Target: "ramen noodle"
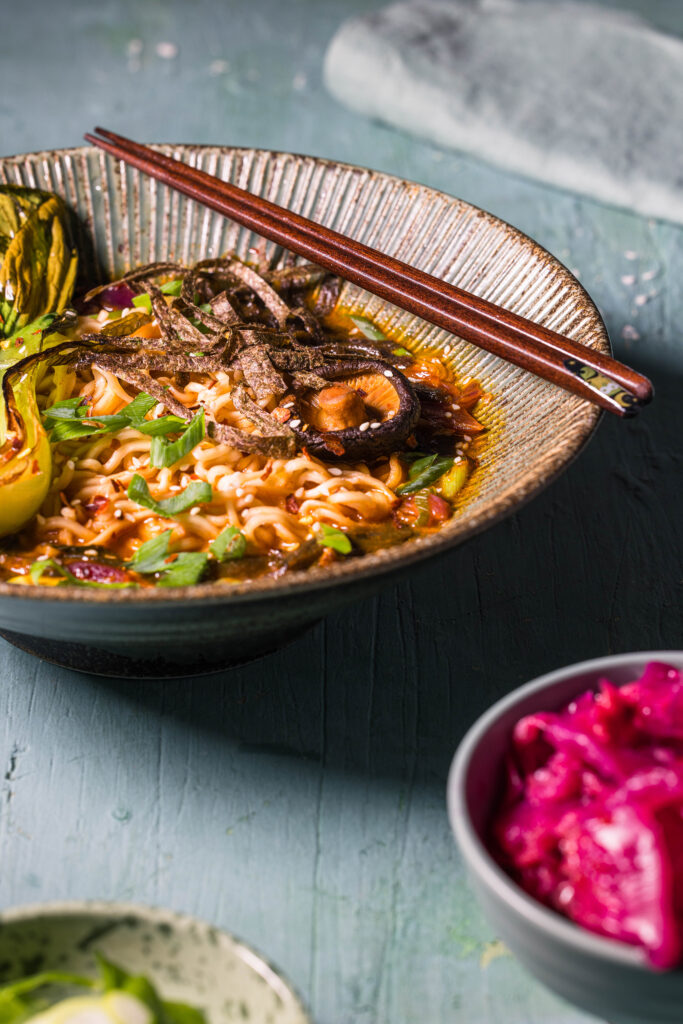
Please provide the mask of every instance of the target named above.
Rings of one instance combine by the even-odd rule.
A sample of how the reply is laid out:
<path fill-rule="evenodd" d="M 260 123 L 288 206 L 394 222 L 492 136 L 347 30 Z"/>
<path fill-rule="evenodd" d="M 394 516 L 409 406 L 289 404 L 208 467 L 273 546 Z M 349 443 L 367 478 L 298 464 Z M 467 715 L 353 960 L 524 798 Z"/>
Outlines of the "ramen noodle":
<path fill-rule="evenodd" d="M 17 584 L 128 587 L 243 580 L 324 566 L 439 529 L 457 511 L 457 497 L 476 465 L 473 446 L 484 430 L 471 412 L 484 396 L 475 381 L 459 382 L 438 355 L 412 355 L 404 341 L 388 339 L 373 322 L 339 308 L 339 280 L 308 264 L 261 272 L 233 257 L 183 267 L 169 263 L 145 266 L 83 297 L 76 314 L 64 316 L 48 327 L 50 347 L 15 364 L 5 389 L 33 372 L 41 426 L 50 445 L 50 484 L 31 518 L 5 537 L 0 567 L 3 578 Z M 5 445 L 13 441 L 11 420 Z"/>

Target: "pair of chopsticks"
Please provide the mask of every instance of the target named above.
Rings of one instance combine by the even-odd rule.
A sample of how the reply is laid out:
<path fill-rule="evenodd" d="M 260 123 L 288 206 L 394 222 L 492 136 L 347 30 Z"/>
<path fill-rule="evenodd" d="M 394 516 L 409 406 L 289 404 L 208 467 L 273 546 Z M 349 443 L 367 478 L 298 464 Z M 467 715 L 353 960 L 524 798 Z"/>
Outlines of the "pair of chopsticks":
<path fill-rule="evenodd" d="M 632 416 L 654 396 L 650 380 L 609 356 L 596 351 L 348 237 L 213 176 L 100 127 L 95 129 L 96 134 L 86 134 L 84 139 L 117 158 L 212 209 L 405 310 L 416 315 L 619 416 Z"/>

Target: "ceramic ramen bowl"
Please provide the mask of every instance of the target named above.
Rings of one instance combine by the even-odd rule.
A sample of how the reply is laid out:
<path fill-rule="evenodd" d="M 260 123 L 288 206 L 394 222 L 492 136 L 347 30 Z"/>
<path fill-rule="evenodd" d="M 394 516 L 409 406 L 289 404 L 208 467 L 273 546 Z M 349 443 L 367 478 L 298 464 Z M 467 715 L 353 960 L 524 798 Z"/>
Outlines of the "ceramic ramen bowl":
<path fill-rule="evenodd" d="M 448 782 L 448 810 L 451 824 L 476 895 L 497 934 L 532 974 L 568 1001 L 612 1024 L 679 1024 L 682 1018 L 683 992 L 683 970 L 658 971 L 651 968 L 643 950 L 590 932 L 536 901 L 503 871 L 486 847 L 485 836 L 498 798 L 503 766 L 514 725 L 525 715 L 562 708 L 581 693 L 596 688 L 601 677 L 620 685 L 639 678 L 650 661 L 661 661 L 683 669 L 683 651 L 656 651 L 616 655 L 568 666 L 526 684 L 497 702 L 475 722 L 461 743 L 453 761 Z"/>
<path fill-rule="evenodd" d="M 18 646 L 70 668 L 109 675 L 167 676 L 214 670 L 272 651 L 326 614 L 377 589 L 421 561 L 449 550 L 512 512 L 556 477 L 574 458 L 598 423 L 597 408 L 347 284 L 340 298 L 343 305 L 378 322 L 388 336 L 409 338 L 413 351 L 440 350 L 459 378 L 473 376 L 493 398 L 475 413 L 489 431 L 479 467 L 458 501 L 456 514 L 438 533 L 328 567 L 236 585 L 110 591 L 0 585 L 0 634 Z M 610 351 L 603 322 L 586 292 L 565 267 L 529 238 L 481 209 L 430 188 L 370 170 L 316 158 L 258 150 L 178 145 L 160 149 L 356 238 L 601 351 Z M 60 192 L 78 219 L 82 286 L 113 278 L 137 264 L 169 259 L 187 263 L 233 250 L 244 258 L 257 236 L 97 151 L 84 147 L 0 159 L 0 180 Z M 271 244 L 266 251 L 276 260 L 284 255 Z"/>
<path fill-rule="evenodd" d="M 230 1024 L 235 1021 L 251 1021 L 266 1024 L 312 1024 L 295 993 L 280 975 L 256 953 L 227 933 L 194 918 L 150 907 L 94 902 L 71 902 L 33 905 L 7 910 L 0 914 L 0 986 L 34 973 L 52 970 L 97 976 L 96 951 L 131 973 L 147 976 L 164 1000 L 179 1001 L 203 1010 L 208 1024 Z"/>

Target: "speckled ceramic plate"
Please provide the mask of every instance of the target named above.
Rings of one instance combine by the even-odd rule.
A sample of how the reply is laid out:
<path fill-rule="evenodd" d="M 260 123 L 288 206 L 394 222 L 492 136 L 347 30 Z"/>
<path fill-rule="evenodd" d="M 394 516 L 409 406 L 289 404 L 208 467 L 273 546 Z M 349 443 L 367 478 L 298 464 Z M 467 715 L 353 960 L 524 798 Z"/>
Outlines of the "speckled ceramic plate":
<path fill-rule="evenodd" d="M 208 1024 L 246 1024 L 312 1024 L 299 999 L 277 971 L 254 952 L 227 933 L 198 920 L 159 909 L 123 904 L 77 902 L 34 905 L 8 910 L 0 914 L 0 984 L 49 969 L 97 975 L 94 953 L 99 952 L 132 973 L 147 975 L 165 1000 L 185 1002 L 204 1011 Z"/>
<path fill-rule="evenodd" d="M 0 586 L 0 631 L 16 644 L 71 667 L 109 674 L 183 674 L 217 667 L 271 650 L 323 615 L 408 570 L 415 562 L 440 554 L 512 512 L 564 469 L 588 438 L 600 415 L 595 407 L 381 301 L 354 286 L 346 285 L 340 301 L 380 323 L 388 335 L 410 335 L 414 349 L 440 349 L 460 377 L 474 376 L 494 397 L 478 415 L 489 430 L 479 468 L 460 498 L 455 517 L 437 534 L 327 568 L 244 584 L 115 591 Z M 218 147 L 170 146 L 162 150 L 365 242 L 599 350 L 610 351 L 605 328 L 592 301 L 570 272 L 536 243 L 485 211 L 432 189 L 369 170 L 306 156 Z M 168 258 L 188 262 L 234 249 L 244 257 L 257 236 L 97 151 L 85 148 L 0 159 L 0 179 L 57 191 L 65 197 L 80 219 L 83 284 L 110 278 L 139 263 Z M 266 250 L 276 261 L 283 255 L 272 243 Z"/>

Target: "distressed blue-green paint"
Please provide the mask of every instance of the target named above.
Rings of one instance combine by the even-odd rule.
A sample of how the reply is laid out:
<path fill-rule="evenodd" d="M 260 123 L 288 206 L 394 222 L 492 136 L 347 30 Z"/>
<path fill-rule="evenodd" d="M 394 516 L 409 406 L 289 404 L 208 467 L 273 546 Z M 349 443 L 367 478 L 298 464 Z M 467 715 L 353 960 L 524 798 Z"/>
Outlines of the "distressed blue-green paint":
<path fill-rule="evenodd" d="M 65 0 L 58 12 L 44 0 L 15 7 L 0 36 L 0 139 L 5 153 L 73 144 L 97 122 L 144 139 L 238 143 L 315 153 L 377 167 L 457 193 L 520 226 L 578 272 L 605 315 L 617 352 L 654 376 L 656 404 L 634 423 L 605 422 L 587 452 L 548 492 L 513 518 L 377 598 L 334 616 L 294 646 L 260 663 L 203 681 L 141 684 L 96 680 L 62 671 L 4 645 L 0 649 L 0 760 L 2 775 L 0 903 L 87 896 L 149 901 L 191 911 L 230 928 L 279 962 L 311 1002 L 318 1024 L 409 1024 L 460 1021 L 470 1024 L 581 1024 L 588 1020 L 534 985 L 509 956 L 479 967 L 493 937 L 472 901 L 447 827 L 443 790 L 452 750 L 465 727 L 493 698 L 535 674 L 574 660 L 614 651 L 681 646 L 680 495 L 683 363 L 683 231 L 546 189 L 374 125 L 337 108 L 320 89 L 321 52 L 341 18 L 372 5 L 366 0 L 303 0 L 128 2 Z M 683 30 L 679 5 L 630 1 L 666 27 Z M 174 60 L 156 56 L 162 41 L 179 47 Z"/>

